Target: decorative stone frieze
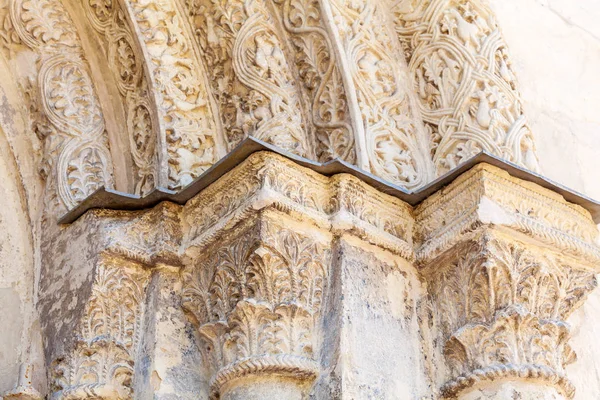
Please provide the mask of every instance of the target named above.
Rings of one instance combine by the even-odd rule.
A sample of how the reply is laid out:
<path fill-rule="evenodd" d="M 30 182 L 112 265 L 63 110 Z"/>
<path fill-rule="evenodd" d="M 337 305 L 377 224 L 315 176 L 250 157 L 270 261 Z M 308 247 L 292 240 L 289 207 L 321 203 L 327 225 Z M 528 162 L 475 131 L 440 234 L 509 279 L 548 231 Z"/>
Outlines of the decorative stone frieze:
<path fill-rule="evenodd" d="M 554 388 L 559 396 L 571 399 L 575 390 L 566 375 L 565 366 L 577 358 L 568 343 L 570 335 L 567 320 L 597 285 L 595 274 L 598 264 L 597 232 L 589 213 L 548 190 L 513 178 L 498 168 L 481 164 L 462 176 L 446 188 L 432 196 L 416 209 L 416 220 L 418 241 L 417 260 L 428 287 L 437 332 L 439 351 L 443 354 L 447 367 L 438 378 L 444 381 L 441 391 L 443 397 L 465 396 L 471 390 L 515 380 L 528 383 L 516 392 L 525 394 L 537 385 Z"/>

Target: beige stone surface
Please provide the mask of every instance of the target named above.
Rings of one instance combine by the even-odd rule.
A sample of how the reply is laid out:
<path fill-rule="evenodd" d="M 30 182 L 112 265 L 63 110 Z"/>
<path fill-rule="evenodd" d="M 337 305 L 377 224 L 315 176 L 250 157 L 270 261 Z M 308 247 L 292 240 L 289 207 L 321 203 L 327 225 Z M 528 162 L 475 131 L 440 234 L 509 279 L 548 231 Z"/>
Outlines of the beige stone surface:
<path fill-rule="evenodd" d="M 600 119 L 597 109 L 600 104 L 600 6 L 593 0 L 0 0 L 0 396 L 5 399 L 204 399 L 209 400 L 460 399 L 600 399 L 600 291 L 596 289 L 600 265 L 600 235 L 588 209 L 565 200 L 557 191 L 508 174 L 505 167 L 479 163 L 428 194 L 420 204 L 412 204 L 372 187 L 350 173 L 323 175 L 273 151 L 253 153 L 184 204 L 165 202 L 137 211 L 116 203 L 112 209 L 92 209 L 69 225 L 57 225 L 58 218 L 96 195 L 101 187 L 131 196 L 150 196 L 154 190 L 181 191 L 250 135 L 309 162 L 340 159 L 408 191 L 418 190 L 482 150 L 600 200 Z"/>

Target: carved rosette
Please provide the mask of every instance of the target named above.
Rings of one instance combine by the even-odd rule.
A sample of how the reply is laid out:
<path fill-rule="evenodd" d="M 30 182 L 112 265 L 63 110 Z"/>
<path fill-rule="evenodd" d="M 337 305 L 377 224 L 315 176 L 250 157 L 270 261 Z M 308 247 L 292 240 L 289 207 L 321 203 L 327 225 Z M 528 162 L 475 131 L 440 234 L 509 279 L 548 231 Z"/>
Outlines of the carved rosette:
<path fill-rule="evenodd" d="M 212 366 L 211 391 L 213 398 L 219 398 L 223 386 L 239 378 L 257 375 L 283 375 L 304 382 L 311 382 L 319 375 L 317 327 L 324 292 L 328 279 L 328 268 L 331 256 L 328 243 L 314 233 L 297 231 L 276 220 L 277 216 L 263 215 L 245 222 L 203 252 L 203 256 L 184 270 L 183 306 L 196 327 L 204 344 L 201 348 L 204 356 Z"/>
<path fill-rule="evenodd" d="M 84 398 L 103 399 L 131 399 L 133 395 L 132 391 L 135 355 L 139 341 L 144 294 L 149 280 L 149 273 L 141 269 L 138 264 L 107 254 L 102 254 L 95 272 L 95 280 L 78 330 L 77 339 L 73 345 L 73 349 L 63 356 L 59 357 L 52 363 L 51 384 L 52 399 L 80 399 Z"/>
<path fill-rule="evenodd" d="M 487 0 L 401 0 L 394 5 L 394 10 L 397 34 L 403 46 L 409 65 L 411 77 L 419 97 L 422 115 L 431 136 L 432 154 L 438 175 L 442 175 L 479 152 L 485 150 L 535 171 L 540 169 L 535 155 L 532 133 L 527 125 L 506 45 Z"/>

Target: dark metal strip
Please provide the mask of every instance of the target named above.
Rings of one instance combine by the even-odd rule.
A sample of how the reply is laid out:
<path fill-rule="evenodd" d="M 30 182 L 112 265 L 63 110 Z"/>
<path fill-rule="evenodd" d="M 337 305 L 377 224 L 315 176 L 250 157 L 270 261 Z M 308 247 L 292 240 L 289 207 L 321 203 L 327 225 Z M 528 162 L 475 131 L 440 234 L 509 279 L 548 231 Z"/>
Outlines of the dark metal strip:
<path fill-rule="evenodd" d="M 351 174 L 380 191 L 393 196 L 414 206 L 418 204 L 453 181 L 459 176 L 479 163 L 487 163 L 502 169 L 514 177 L 537 184 L 561 195 L 569 202 L 580 205 L 590 212 L 594 221 L 600 224 L 600 203 L 537 174 L 483 151 L 461 165 L 415 192 L 409 192 L 401 187 L 381 179 L 348 163 L 337 159 L 323 164 L 297 156 L 255 138 L 249 137 L 186 187 L 178 192 L 159 187 L 143 197 L 113 190 L 102 187 L 90 195 L 82 202 L 59 219 L 60 224 L 72 223 L 87 211 L 94 208 L 121 210 L 138 210 L 150 208 L 163 201 L 167 201 L 182 205 L 245 160 L 252 154 L 259 151 L 271 151 L 323 175 L 330 176 L 341 173 Z"/>

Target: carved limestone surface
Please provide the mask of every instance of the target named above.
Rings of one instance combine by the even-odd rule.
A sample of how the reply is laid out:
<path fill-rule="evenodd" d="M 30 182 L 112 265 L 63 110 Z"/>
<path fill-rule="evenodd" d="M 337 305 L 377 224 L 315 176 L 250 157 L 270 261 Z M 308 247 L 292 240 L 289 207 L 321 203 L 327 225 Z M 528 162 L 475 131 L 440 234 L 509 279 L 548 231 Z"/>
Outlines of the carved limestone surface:
<path fill-rule="evenodd" d="M 537 172 L 539 168 L 535 154 L 532 134 L 527 124 L 506 44 L 487 0 L 401 0 L 393 3 L 397 33 L 409 63 L 410 75 L 420 102 L 420 109 L 430 135 L 432 154 L 438 175 L 444 174 L 483 149 Z"/>
<path fill-rule="evenodd" d="M 557 248 L 592 267 L 600 261 L 600 253 L 596 243 L 598 236 L 598 231 L 589 213 L 581 207 L 567 202 L 559 194 L 532 184 L 526 184 L 521 180 L 514 178 L 499 168 L 484 164 L 480 164 L 459 177 L 449 186 L 431 196 L 416 208 L 418 247 L 418 258 L 424 262 L 428 262 L 457 243 L 468 238 L 469 233 L 481 225 L 492 224 L 514 230 L 537 240 L 552 248 Z"/>
<path fill-rule="evenodd" d="M 148 79 L 144 67 L 144 59 L 137 42 L 137 38 L 130 26 L 125 11 L 118 1 L 106 1 L 88 0 L 81 3 L 90 24 L 97 32 L 103 45 L 104 55 L 116 81 L 117 88 L 124 106 L 128 140 L 132 158 L 134 163 L 136 178 L 134 192 L 143 195 L 153 189 L 157 183 L 158 167 L 157 158 L 158 120 L 153 102 L 149 101 Z"/>
<path fill-rule="evenodd" d="M 326 29 L 327 27 L 321 7 L 318 0 L 276 0 L 280 14 L 280 18 L 287 34 L 292 49 L 295 55 L 295 62 L 305 95 L 308 97 L 311 113 L 311 123 L 308 127 L 314 129 L 316 159 L 322 162 L 337 158 L 342 159 L 351 163 L 356 163 L 354 132 L 342 77 L 339 62 L 331 39 Z"/>
<path fill-rule="evenodd" d="M 71 351 L 53 362 L 51 369 L 52 399 L 72 399 L 91 398 L 114 399 L 133 399 L 132 389 L 134 370 L 134 362 L 141 333 L 141 318 L 145 288 L 148 282 L 149 274 L 141 269 L 139 265 L 125 259 L 112 256 L 103 254 L 95 271 L 95 278 L 85 312 L 80 323 L 76 340 Z"/>
<path fill-rule="evenodd" d="M 318 232 L 297 232 L 276 221 L 276 216 L 266 214 L 229 232 L 226 236 L 202 253 L 206 255 L 184 269 L 183 306 L 190 314 L 204 343 L 204 356 L 212 364 L 211 392 L 218 398 L 222 386 L 235 379 L 250 375 L 273 374 L 286 375 L 296 379 L 314 380 L 319 373 L 317 336 L 315 331 L 320 317 L 323 292 L 327 284 L 330 259 L 329 241 Z"/>
<path fill-rule="evenodd" d="M 302 156 L 314 157 L 314 151 L 307 129 L 298 85 L 289 64 L 273 18 L 265 0 L 187 0 L 186 3 L 198 36 L 198 41 L 210 72 L 214 95 L 219 105 L 227 143 L 230 150 L 244 138 L 250 135 Z"/>
<path fill-rule="evenodd" d="M 297 165 L 291 161 L 272 153 L 260 152 L 254 154 L 241 164 L 208 188 L 199 196 L 189 201 L 184 208 L 182 216 L 184 227 L 184 246 L 191 248 L 210 242 L 221 230 L 230 228 L 259 209 L 271 206 L 291 216 L 307 220 L 319 227 L 341 234 L 348 230 L 365 241 L 381 246 L 408 259 L 414 258 L 412 243 L 413 221 L 410 207 L 405 203 L 391 196 L 378 192 L 351 175 L 341 174 L 329 178 Z"/>
<path fill-rule="evenodd" d="M 582 305 L 595 286 L 599 262 L 598 233 L 589 212 L 551 190 L 509 175 L 499 168 L 481 162 L 414 207 L 346 173 L 325 176 L 273 152 L 259 151 L 250 155 L 183 205 L 163 202 L 147 210 L 93 210 L 61 231 L 60 238 L 47 245 L 57 251 L 68 245 L 83 253 L 81 258 L 65 255 L 43 271 L 42 306 L 49 317 L 64 316 L 64 324 L 44 320 L 44 328 L 53 338 L 72 325 L 73 339 L 47 342 L 52 398 L 125 398 L 178 392 L 171 382 L 186 382 L 185 396 L 219 399 L 279 398 L 283 400 L 333 397 L 340 393 L 363 398 L 394 399 L 397 395 L 468 399 L 480 393 L 528 395 L 542 391 L 552 398 L 573 398 L 575 391 L 565 368 L 577 359 L 570 343 L 569 317 Z M 374 366 L 371 355 L 354 363 L 348 349 L 367 348 L 369 353 L 400 347 L 412 340 L 409 353 L 400 353 Z M 375 318 L 376 324 L 399 332 L 377 335 L 356 317 Z M 405 369 L 396 363 L 409 363 L 415 377 L 393 378 Z M 53 286 L 68 289 L 73 297 L 48 294 Z M 90 238 L 81 234 L 83 228 L 95 226 Z M 400 341 L 377 344 L 382 337 Z"/>
<path fill-rule="evenodd" d="M 139 38 L 145 58 L 144 62 L 151 80 L 150 85 L 160 119 L 159 123 L 161 131 L 160 146 L 164 149 L 159 156 L 161 169 L 169 172 L 165 183 L 161 183 L 172 189 L 182 188 L 214 163 L 220 157 L 218 130 L 208 92 L 205 73 L 185 23 L 185 18 L 175 1 L 155 0 L 127 0 L 126 6 Z M 145 118 L 143 109 L 137 111 L 137 123 L 146 123 L 138 118 Z"/>
<path fill-rule="evenodd" d="M 413 100 L 414 95 L 407 84 L 407 69 L 401 58 L 399 46 L 389 31 L 391 27 L 387 15 L 389 11 L 383 1 L 356 1 L 332 0 L 330 6 L 336 31 L 341 41 L 340 46 L 344 58 L 342 62 L 349 70 L 361 118 L 363 123 L 360 144 L 364 147 L 360 150 L 366 154 L 366 165 L 361 165 L 380 177 L 410 189 L 415 189 L 429 181 L 432 173 L 423 128 Z"/>
<path fill-rule="evenodd" d="M 77 32 L 67 10 L 60 1 L 34 0 L 9 0 L 11 25 L 22 43 L 37 52 L 39 73 L 37 83 L 29 82 L 32 91 L 31 98 L 39 110 L 37 125 L 44 128 L 36 130 L 45 146 L 42 170 L 49 178 L 49 186 L 52 192 L 56 191 L 63 207 L 71 209 L 101 186 L 112 187 L 112 160 L 106 135 L 103 115 Z"/>
<path fill-rule="evenodd" d="M 570 330 L 567 320 L 597 285 L 595 274 L 598 264 L 597 230 L 588 212 L 580 207 L 569 203 L 556 193 L 511 177 L 499 168 L 480 164 L 422 203 L 416 210 L 417 263 L 428 286 L 438 346 L 447 367 L 438 373 L 442 396 L 450 398 L 467 393 L 475 387 L 481 388 L 509 380 L 515 380 L 554 388 L 561 397 L 572 398 L 575 390 L 565 373 L 565 366 L 577 360 L 569 344 Z"/>
<path fill-rule="evenodd" d="M 597 285 L 593 271 L 583 269 L 575 262 L 564 258 L 559 254 L 517 241 L 492 231 L 482 233 L 472 240 L 460 245 L 428 266 L 425 273 L 426 279 L 430 284 L 430 294 L 444 344 L 443 351 L 449 370 L 449 379 L 442 388 L 442 393 L 449 398 L 479 382 L 516 378 L 538 380 L 543 384 L 554 385 L 564 396 L 571 398 L 575 390 L 566 377 L 564 367 L 577 359 L 568 343 L 569 333 L 568 316 L 581 305 L 585 298 Z"/>

